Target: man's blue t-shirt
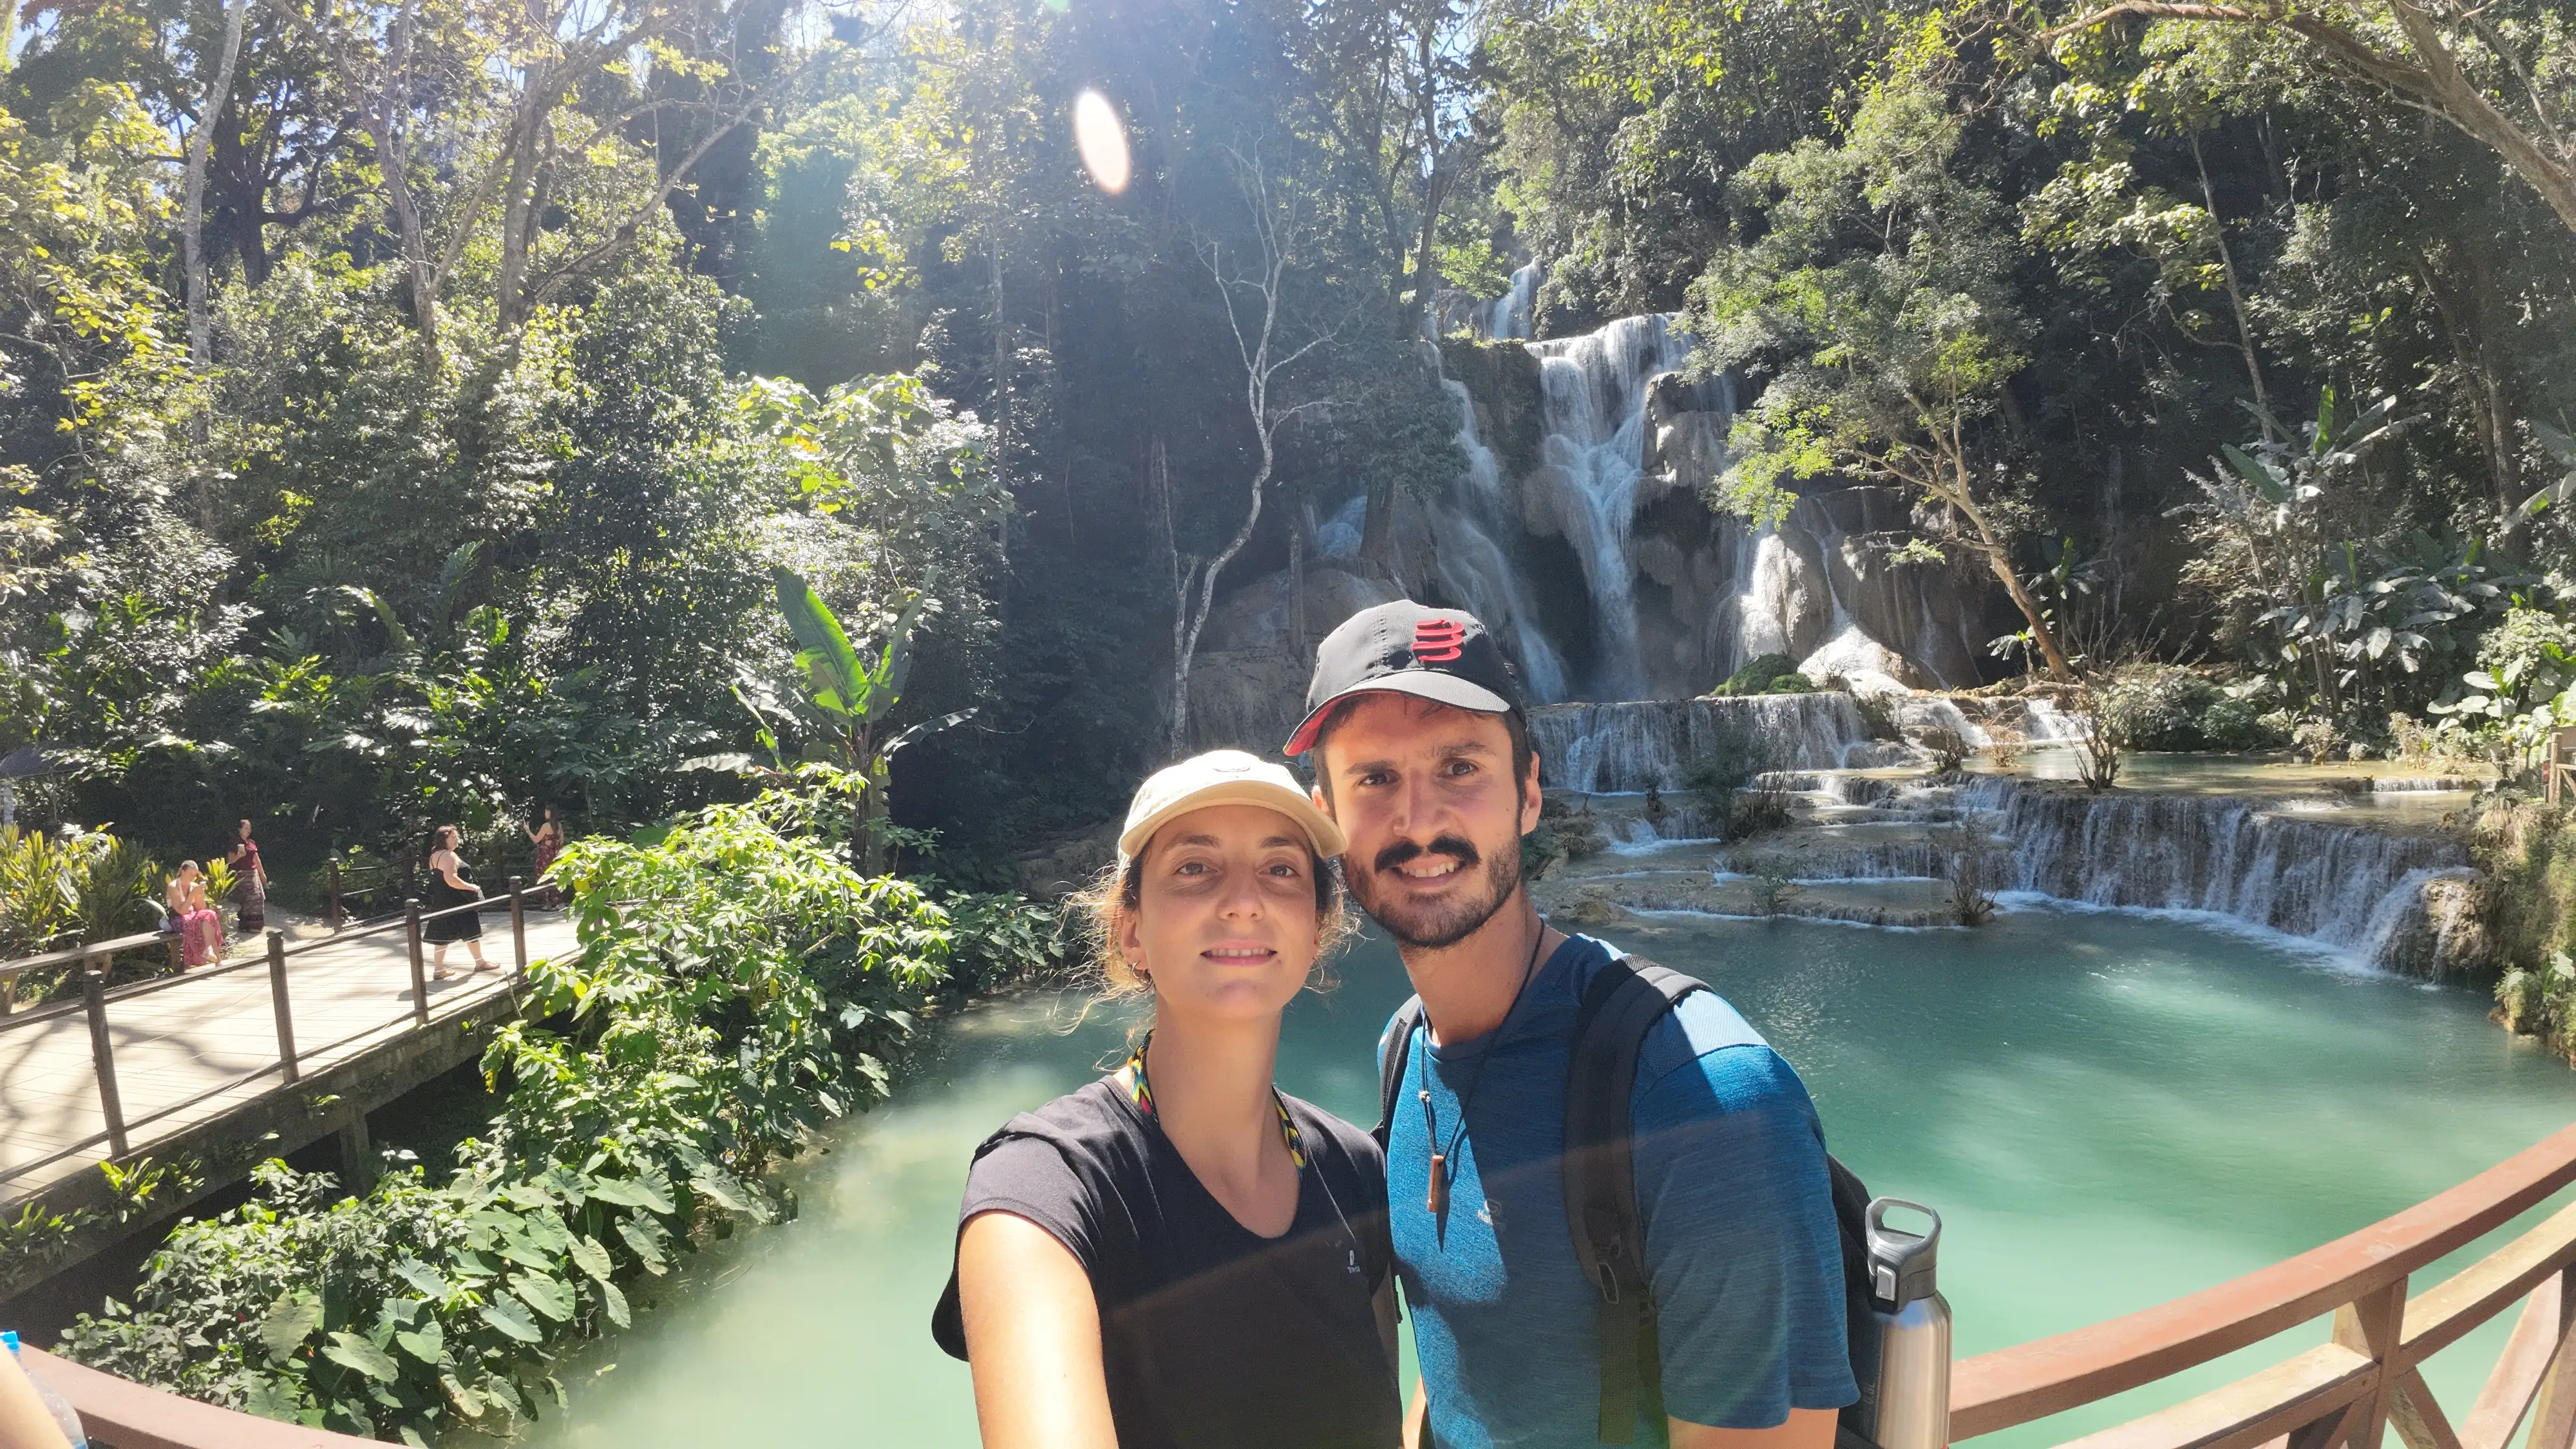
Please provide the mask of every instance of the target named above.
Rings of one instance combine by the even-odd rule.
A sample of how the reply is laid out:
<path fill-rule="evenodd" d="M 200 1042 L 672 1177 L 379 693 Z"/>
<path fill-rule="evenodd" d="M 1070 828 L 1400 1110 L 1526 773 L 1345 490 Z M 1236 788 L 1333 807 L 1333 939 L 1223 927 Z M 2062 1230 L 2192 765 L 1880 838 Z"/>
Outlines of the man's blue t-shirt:
<path fill-rule="evenodd" d="M 1431 1408 L 1430 1427 L 1441 1449 L 1584 1449 L 1597 1441 L 1599 1361 L 1594 1289 L 1578 1265 L 1562 1198 L 1563 1109 L 1572 1038 L 1583 990 L 1614 953 L 1602 941 L 1573 936 L 1535 973 L 1502 1026 L 1486 1037 L 1434 1046 L 1418 1031 L 1393 1116 L 1387 1156 L 1393 1239 Z M 1837 1409 L 1858 1397 L 1848 1360 L 1840 1252 L 1819 1125 L 1807 1093 L 1787 1063 L 1719 996 L 1695 991 L 1646 1035 L 1632 1101 L 1635 1175 L 1657 1321 L 1665 1412 L 1687 1422 L 1734 1429 L 1777 1426 L 1792 1408 Z M 1445 1226 L 1427 1208 L 1433 1132 L 1453 1171 Z M 1638 1444 L 1664 1443 L 1663 1424 L 1639 1424 Z"/>

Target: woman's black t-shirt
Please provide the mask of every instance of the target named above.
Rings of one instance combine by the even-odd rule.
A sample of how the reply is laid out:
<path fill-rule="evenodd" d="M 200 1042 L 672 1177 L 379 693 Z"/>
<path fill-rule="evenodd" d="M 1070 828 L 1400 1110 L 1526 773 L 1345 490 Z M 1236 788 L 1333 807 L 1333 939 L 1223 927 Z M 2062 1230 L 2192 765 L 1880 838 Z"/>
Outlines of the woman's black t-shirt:
<path fill-rule="evenodd" d="M 1392 1362 L 1372 1301 L 1392 1273 L 1383 1156 L 1371 1136 L 1295 1097 L 1284 1098 L 1309 1160 L 1289 1232 L 1267 1240 L 1246 1229 L 1209 1194 L 1164 1135 L 1112 1079 L 1103 1079 L 1011 1121 L 977 1150 L 959 1220 L 993 1209 L 1025 1217 L 1060 1239 L 1087 1271 L 1101 1312 L 1105 1376 L 1121 1449 L 1343 1449 L 1390 1449 L 1400 1438 L 1400 1401 Z M 966 1357 L 954 1268 L 933 1320 L 934 1338 L 952 1357 Z"/>

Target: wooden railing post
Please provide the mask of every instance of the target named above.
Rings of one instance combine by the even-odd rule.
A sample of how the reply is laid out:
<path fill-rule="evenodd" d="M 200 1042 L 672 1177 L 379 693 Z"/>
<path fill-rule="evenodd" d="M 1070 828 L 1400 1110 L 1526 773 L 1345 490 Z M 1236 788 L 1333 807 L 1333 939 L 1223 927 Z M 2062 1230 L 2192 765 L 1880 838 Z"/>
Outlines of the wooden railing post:
<path fill-rule="evenodd" d="M 285 955 L 285 938 L 282 930 L 272 929 L 267 932 L 267 950 L 275 1027 L 283 1080 L 290 1085 L 298 1080 L 299 1072 L 292 1026 Z"/>
<path fill-rule="evenodd" d="M 522 877 L 513 875 L 508 877 L 510 917 L 515 951 L 517 980 L 524 982 L 529 962 L 524 914 L 524 882 Z"/>
<path fill-rule="evenodd" d="M 112 1045 L 105 1013 L 104 996 L 106 964 L 102 957 L 85 957 L 81 963 L 83 991 L 93 1053 L 94 1069 L 112 1155 L 120 1158 L 128 1154 L 129 1147 L 112 1058 Z"/>
<path fill-rule="evenodd" d="M 415 1004 L 414 1014 L 417 1024 L 426 1025 L 429 1020 L 429 1007 L 426 995 L 427 983 L 424 962 L 422 916 L 421 903 L 416 899 L 406 899 L 405 904 L 406 930 L 409 968 Z"/>
<path fill-rule="evenodd" d="M 339 860 L 333 857 L 328 864 L 328 919 L 330 927 L 336 931 L 344 923 L 342 867 Z"/>
<path fill-rule="evenodd" d="M 2327 1437 L 2326 1443 L 2340 1437 L 2346 1449 L 2380 1449 L 2401 1377 L 2397 1356 L 2406 1300 L 2407 1279 L 2403 1277 L 2335 1311 L 2333 1342 L 2370 1358 L 2377 1368 L 2371 1392 L 2339 1415 L 2344 1433 Z M 2291 1436 L 2295 1446 L 2300 1436 Z"/>
<path fill-rule="evenodd" d="M 2576 1437 L 2576 1294 L 2566 1291 L 2576 1283 L 2576 1269 L 2562 1270 L 2558 1283 L 2556 1351 L 2539 1386 L 2532 1410 L 2533 1420 L 2524 1449 L 2567 1449 Z"/>

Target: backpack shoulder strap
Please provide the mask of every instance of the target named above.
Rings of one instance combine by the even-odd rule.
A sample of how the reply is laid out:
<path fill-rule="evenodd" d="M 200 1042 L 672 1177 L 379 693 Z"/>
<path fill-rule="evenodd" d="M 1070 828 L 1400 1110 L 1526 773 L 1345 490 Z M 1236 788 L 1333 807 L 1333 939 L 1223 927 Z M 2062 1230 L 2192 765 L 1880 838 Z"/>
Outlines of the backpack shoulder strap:
<path fill-rule="evenodd" d="M 1397 1098 L 1406 1074 L 1412 1040 L 1424 1014 L 1421 998 L 1417 994 L 1408 999 L 1392 1017 L 1380 1062 L 1380 1118 L 1372 1133 L 1382 1150 L 1387 1147 Z"/>
<path fill-rule="evenodd" d="M 1630 1107 L 1642 1041 L 1656 1020 L 1704 983 L 1639 957 L 1612 960 L 1588 984 L 1579 1011 L 1568 1068 L 1562 1189 L 1578 1262 L 1599 1293 L 1595 1308 L 1600 1347 L 1599 1440 L 1610 1445 L 1630 1443 L 1640 1417 L 1661 1421 L 1660 1360 L 1645 1261 L 1645 1233 L 1635 1191 Z"/>

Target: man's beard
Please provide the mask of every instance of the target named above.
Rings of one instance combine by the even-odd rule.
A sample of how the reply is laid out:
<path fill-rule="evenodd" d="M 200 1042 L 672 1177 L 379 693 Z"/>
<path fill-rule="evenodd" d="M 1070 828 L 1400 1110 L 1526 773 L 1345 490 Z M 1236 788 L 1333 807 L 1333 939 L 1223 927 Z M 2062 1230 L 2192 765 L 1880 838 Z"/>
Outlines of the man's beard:
<path fill-rule="evenodd" d="M 1517 842 L 1487 861 L 1471 842 L 1457 835 L 1442 835 L 1426 846 L 1404 841 L 1381 850 L 1369 870 L 1349 873 L 1349 888 L 1361 907 L 1403 947 L 1432 950 L 1450 947 L 1472 934 L 1496 913 L 1521 885 L 1521 862 Z M 1380 874 L 1424 855 L 1446 855 L 1460 862 L 1460 875 L 1473 879 L 1481 862 L 1485 892 L 1468 898 L 1425 901 L 1407 900 L 1400 889 L 1380 891 Z"/>

